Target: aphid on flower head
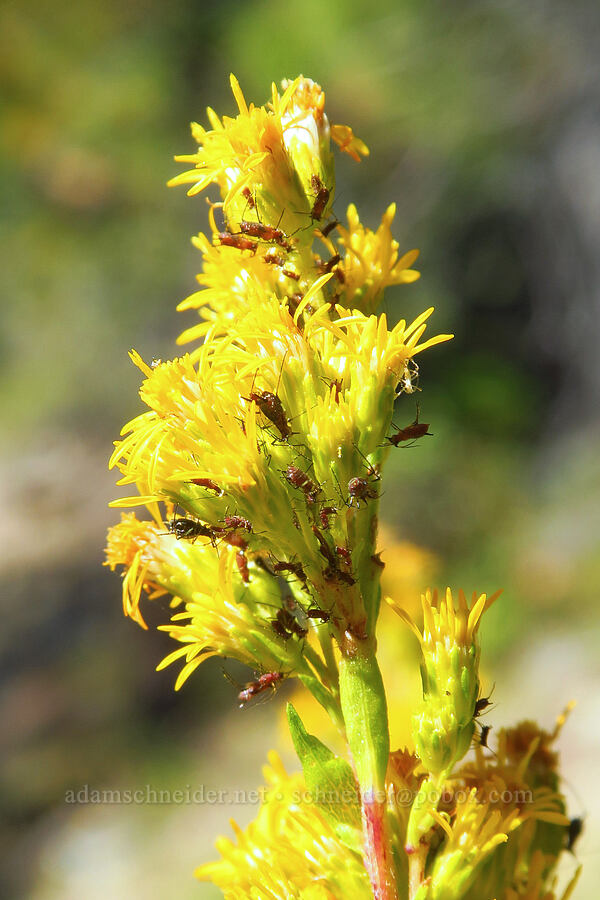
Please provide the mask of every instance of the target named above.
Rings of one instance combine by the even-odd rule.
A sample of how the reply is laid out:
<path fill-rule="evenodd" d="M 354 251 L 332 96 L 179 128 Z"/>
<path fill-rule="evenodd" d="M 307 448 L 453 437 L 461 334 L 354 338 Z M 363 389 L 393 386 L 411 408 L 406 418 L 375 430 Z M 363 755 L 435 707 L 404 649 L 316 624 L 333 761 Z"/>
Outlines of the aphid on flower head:
<path fill-rule="evenodd" d="M 252 209 L 256 209 L 256 203 L 253 195 L 249 187 L 245 186 L 241 192 L 243 197 L 247 200 L 247 206 Z"/>
<path fill-rule="evenodd" d="M 244 583 L 250 583 L 250 577 L 247 558 L 243 550 L 238 550 L 235 557 L 236 564 L 240 575 Z"/>
<path fill-rule="evenodd" d="M 322 218 L 330 196 L 330 191 L 323 183 L 318 175 L 313 174 L 311 178 L 311 186 L 315 194 L 315 199 L 310 214 L 311 221 L 318 221 Z"/>
<path fill-rule="evenodd" d="M 286 640 L 296 635 L 300 639 L 305 638 L 308 632 L 298 621 L 290 611 L 282 608 L 278 610 L 275 620 L 271 620 L 271 625 L 276 634 Z"/>
<path fill-rule="evenodd" d="M 282 561 L 278 561 L 273 566 L 273 574 L 280 574 L 284 572 L 291 572 L 302 584 L 303 589 L 308 593 L 307 577 L 301 564 L 297 563 Z"/>
<path fill-rule="evenodd" d="M 481 728 L 481 732 L 479 738 L 479 745 L 483 748 L 489 749 L 487 742 L 490 730 L 491 730 L 492 726 L 488 725 L 482 725 Z"/>
<path fill-rule="evenodd" d="M 319 619 L 323 623 L 329 622 L 331 618 L 331 613 L 323 610 L 315 606 L 310 606 L 305 612 L 306 617 L 310 619 Z"/>
<path fill-rule="evenodd" d="M 426 435 L 433 435 L 429 430 L 429 423 L 419 423 L 419 404 L 417 403 L 416 417 L 413 423 L 403 428 L 398 428 L 396 433 L 386 438 L 390 443 L 396 447 L 402 442 L 409 441 L 414 441 Z"/>
<path fill-rule="evenodd" d="M 322 528 L 328 529 L 330 525 L 329 521 L 329 517 L 338 513 L 337 507 L 330 506 L 326 506 L 321 508 L 319 512 L 319 517 Z"/>
<path fill-rule="evenodd" d="M 354 477 L 348 481 L 348 489 L 349 499 L 347 504 L 350 508 L 355 505 L 359 510 L 361 501 L 366 504 L 369 499 L 377 499 L 379 495 L 368 478 L 358 477 Z"/>
<path fill-rule="evenodd" d="M 277 392 L 279 388 L 285 358 L 287 351 L 282 360 L 281 368 L 279 374 L 275 393 L 268 391 L 254 391 L 254 379 L 249 397 L 243 397 L 243 399 L 256 403 L 261 413 L 280 431 L 280 440 L 285 441 L 292 435 L 290 426 L 282 404 Z"/>
<path fill-rule="evenodd" d="M 381 479 L 377 466 L 373 466 L 359 448 L 355 444 L 355 448 L 365 462 L 367 467 L 367 477 L 354 476 L 348 483 L 348 491 L 349 499 L 345 504 L 351 508 L 354 504 L 359 510 L 361 500 L 366 504 L 369 499 L 378 499 L 379 495 L 373 486 L 371 479 L 378 481 Z"/>
<path fill-rule="evenodd" d="M 241 234 L 225 232 L 220 232 L 216 234 L 216 238 L 221 245 L 235 248 L 241 250 L 248 250 L 255 254 L 258 245 L 253 241 Z"/>
<path fill-rule="evenodd" d="M 289 241 L 288 237 L 281 229 L 258 222 L 241 220 L 240 225 L 240 232 L 244 235 L 268 242 L 272 242 L 276 243 L 288 252 L 292 250 L 293 248 Z"/>
<path fill-rule="evenodd" d="M 488 697 L 481 697 L 476 700 L 474 708 L 473 718 L 478 718 L 491 704 L 490 696 L 492 696 L 495 685 L 494 686 Z"/>
<path fill-rule="evenodd" d="M 323 273 L 330 273 L 338 264 L 341 260 L 340 254 L 336 254 L 325 262 L 321 262 L 320 271 Z"/>
<path fill-rule="evenodd" d="M 272 248 L 264 255 L 263 259 L 265 263 L 278 266 L 282 270 L 282 274 L 291 279 L 298 281 L 300 278 L 300 273 L 286 265 L 286 261 L 284 257 L 277 253 L 276 249 Z"/>
<path fill-rule="evenodd" d="M 307 503 L 311 504 L 315 502 L 317 494 L 321 491 L 321 487 L 309 478 L 306 473 L 295 465 L 289 464 L 286 470 L 283 471 L 285 479 L 294 487 L 302 491 L 305 495 Z"/>
<path fill-rule="evenodd" d="M 314 524 L 312 528 L 313 533 L 317 539 L 320 553 L 329 564 L 330 568 L 335 569 L 337 566 L 337 558 L 334 551 L 330 547 L 325 537 Z"/>
<path fill-rule="evenodd" d="M 336 219 L 327 224 L 324 228 L 320 230 L 323 237 L 327 237 L 333 230 L 339 226 L 340 222 Z"/>
<path fill-rule="evenodd" d="M 284 673 L 278 672 L 268 672 L 262 674 L 254 681 L 246 683 L 243 689 L 239 692 L 238 697 L 240 708 L 244 706 L 248 701 L 270 689 L 275 691 L 276 687 L 285 677 Z"/>
<path fill-rule="evenodd" d="M 238 516 L 230 516 L 226 515 L 224 518 L 225 527 L 233 529 L 243 529 L 252 534 L 252 524 L 248 519 Z"/>
<path fill-rule="evenodd" d="M 223 491 L 218 484 L 208 478 L 195 478 L 191 479 L 191 483 L 196 485 L 213 491 L 219 496 L 223 495 Z"/>

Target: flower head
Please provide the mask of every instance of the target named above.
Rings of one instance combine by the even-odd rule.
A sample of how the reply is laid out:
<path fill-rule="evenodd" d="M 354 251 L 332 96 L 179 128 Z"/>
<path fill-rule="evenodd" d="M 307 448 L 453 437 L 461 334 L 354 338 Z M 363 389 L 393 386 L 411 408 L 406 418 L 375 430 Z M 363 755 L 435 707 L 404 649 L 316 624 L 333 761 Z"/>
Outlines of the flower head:
<path fill-rule="evenodd" d="M 308 797 L 302 775 L 288 775 L 276 754 L 271 752 L 265 774 L 268 787 L 257 817 L 244 831 L 232 822 L 236 843 L 222 836 L 216 845 L 223 859 L 201 866 L 195 873 L 200 880 L 212 881 L 222 889 L 226 899 L 250 897 L 260 900 L 287 900 L 291 897 L 300 897 L 312 900 L 332 900 L 338 896 L 368 900 L 372 895 L 361 857 L 348 848 L 337 835 L 333 827 Z"/>

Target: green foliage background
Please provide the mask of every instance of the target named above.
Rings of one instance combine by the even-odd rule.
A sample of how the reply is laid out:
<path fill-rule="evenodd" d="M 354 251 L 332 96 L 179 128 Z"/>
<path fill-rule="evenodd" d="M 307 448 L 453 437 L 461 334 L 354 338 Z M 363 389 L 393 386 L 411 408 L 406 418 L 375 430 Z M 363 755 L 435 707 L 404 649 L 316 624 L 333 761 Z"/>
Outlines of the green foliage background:
<path fill-rule="evenodd" d="M 234 70 L 249 100 L 265 101 L 272 81 L 302 73 L 324 84 L 331 121 L 351 124 L 372 150 L 362 165 L 339 161 L 337 215 L 353 200 L 372 227 L 390 201 L 398 202 L 396 233 L 402 248 L 421 247 L 421 282 L 389 293 L 389 317 L 411 316 L 434 303 L 436 330 L 456 332 L 456 340 L 422 358 L 421 405 L 436 437 L 395 454 L 382 505 L 398 535 L 433 550 L 441 560 L 440 584 L 506 592 L 483 625 L 484 657 L 497 684 L 497 723 L 534 714 L 546 725 L 572 695 L 581 702 L 562 741 L 573 813 L 589 814 L 580 854 L 587 867 L 577 896 L 591 899 L 600 870 L 594 802 L 600 795 L 598 689 L 600 496 L 598 407 L 600 316 L 600 70 L 598 5 L 588 0 L 561 2 L 364 0 L 228 2 L 82 0 L 77 4 L 23 0 L 0 7 L 2 118 L 0 161 L 2 201 L 0 360 L 2 543 L 2 736 L 5 863 L 0 894 L 17 898 L 213 896 L 188 876 L 194 865 L 211 856 L 212 835 L 227 827 L 223 807 L 65 807 L 64 792 L 71 787 L 205 782 L 257 785 L 265 746 L 274 741 L 272 708 L 233 716 L 233 692 L 210 663 L 178 698 L 171 695 L 171 672 L 152 673 L 166 646 L 161 635 L 146 635 L 120 617 L 118 582 L 100 569 L 104 528 L 116 518 L 105 506 L 115 490 L 104 464 L 122 424 L 138 411 L 138 374 L 126 356 L 132 344 L 146 358 L 172 356 L 174 337 L 193 321 L 193 313 L 175 314 L 174 305 L 191 291 L 199 260 L 187 238 L 206 224 L 206 206 L 164 186 L 178 169 L 171 156 L 192 149 L 188 120 L 204 121 L 204 106 L 234 114 L 227 76 Z M 413 421 L 415 405 L 405 397 L 397 421 Z M 244 821 L 253 810 L 233 810 Z"/>

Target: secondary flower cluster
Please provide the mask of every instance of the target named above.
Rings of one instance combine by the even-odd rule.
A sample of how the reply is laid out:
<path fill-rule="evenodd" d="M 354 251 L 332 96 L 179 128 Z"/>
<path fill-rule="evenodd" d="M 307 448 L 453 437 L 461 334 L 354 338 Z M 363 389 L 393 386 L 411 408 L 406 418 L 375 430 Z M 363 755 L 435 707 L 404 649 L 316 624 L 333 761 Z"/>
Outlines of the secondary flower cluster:
<path fill-rule="evenodd" d="M 110 460 L 136 492 L 111 504 L 117 507 L 145 506 L 149 519 L 127 511 L 108 534 L 107 565 L 122 568 L 124 612 L 145 628 L 141 598 L 170 597 L 171 616 L 162 626 L 178 645 L 158 666 L 180 662 L 177 689 L 209 655 L 239 659 L 256 673 L 238 695 L 240 705 L 296 676 L 324 708 L 343 737 L 351 764 L 308 733 L 293 706 L 288 711 L 291 732 L 305 775 L 288 776 L 274 756 L 267 774 L 271 790 L 257 820 L 245 833 L 236 828 L 238 843 L 219 842 L 223 860 L 200 869 L 199 877 L 216 881 L 229 897 L 322 899 L 375 896 L 379 900 L 455 900 L 485 896 L 544 900 L 567 825 L 550 744 L 555 739 L 529 724 L 501 733 L 495 757 L 484 755 L 482 740 L 474 762 L 457 769 L 470 747 L 486 702 L 479 694 L 477 633 L 482 613 L 496 598 L 425 594 L 423 632 L 398 608 L 418 636 L 423 656 L 423 700 L 413 717 L 412 750 L 390 752 L 386 697 L 378 664 L 375 631 L 380 608 L 382 561 L 377 549 L 378 505 L 387 455 L 429 433 L 409 396 L 417 389 L 419 353 L 451 336 L 424 337 L 431 308 L 411 322 L 392 324 L 377 310 L 387 286 L 414 282 L 416 250 L 401 254 L 391 232 L 396 207 L 390 205 L 375 232 L 365 227 L 350 204 L 345 226 L 333 216 L 335 178 L 331 141 L 357 161 L 369 151 L 347 126 L 329 126 L 321 87 L 302 77 L 283 85 L 262 108 L 247 103 L 235 78 L 231 81 L 239 114 L 221 119 L 209 109 L 210 129 L 192 125 L 197 152 L 177 159 L 192 166 L 170 182 L 187 185 L 192 196 L 212 187 L 219 193 L 209 201 L 210 233 L 192 239 L 203 257 L 198 289 L 178 307 L 199 310 L 199 321 L 180 336 L 179 344 L 193 343 L 190 352 L 168 362 L 146 363 L 135 350 L 130 357 L 144 375 L 139 394 L 146 409 L 124 427 Z M 405 424 L 391 430 L 395 405 Z"/>

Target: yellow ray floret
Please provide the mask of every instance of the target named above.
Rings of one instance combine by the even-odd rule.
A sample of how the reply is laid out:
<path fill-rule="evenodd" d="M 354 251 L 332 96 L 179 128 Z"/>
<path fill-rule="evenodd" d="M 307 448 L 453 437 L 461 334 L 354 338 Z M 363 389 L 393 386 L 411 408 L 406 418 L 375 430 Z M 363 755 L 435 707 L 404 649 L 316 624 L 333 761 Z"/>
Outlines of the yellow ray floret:
<path fill-rule="evenodd" d="M 346 847 L 315 805 L 308 800 L 302 776 L 287 774 L 276 754 L 271 752 L 265 774 L 268 784 L 264 801 L 255 820 L 244 831 L 232 821 L 235 842 L 223 837 L 216 844 L 222 860 L 201 866 L 195 873 L 200 880 L 214 882 L 224 893 L 226 899 L 251 897 L 255 900 L 288 900 L 292 897 L 322 900 L 345 897 L 368 900 L 372 895 L 361 858 Z"/>
<path fill-rule="evenodd" d="M 340 266 L 343 272 L 344 298 L 347 305 L 361 309 L 366 312 L 374 311 L 381 302 L 385 288 L 391 285 L 412 283 L 420 277 L 420 273 L 411 267 L 419 255 L 417 250 L 410 250 L 399 259 L 398 254 L 399 243 L 392 238 L 391 225 L 395 216 L 396 204 L 391 204 L 383 215 L 379 228 L 374 232 L 361 224 L 355 205 L 351 204 L 347 209 L 348 228 L 340 226 L 338 242 L 345 250 L 345 257 Z"/>

